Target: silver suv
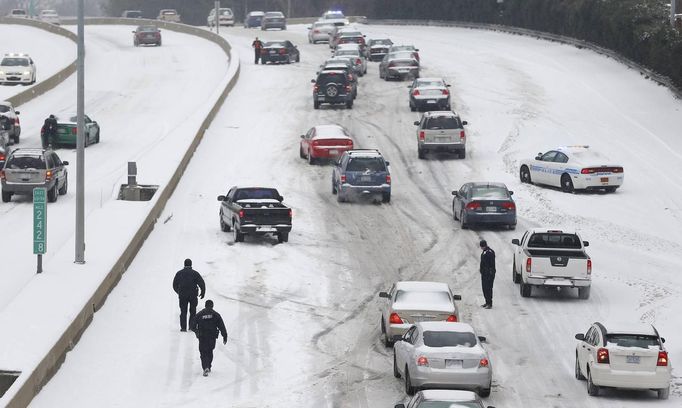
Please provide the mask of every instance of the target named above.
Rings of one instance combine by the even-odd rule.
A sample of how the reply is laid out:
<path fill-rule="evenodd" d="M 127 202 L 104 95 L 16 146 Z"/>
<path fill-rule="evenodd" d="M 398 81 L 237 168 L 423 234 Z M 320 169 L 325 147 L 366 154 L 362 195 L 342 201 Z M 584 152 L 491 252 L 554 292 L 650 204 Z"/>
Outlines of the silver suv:
<path fill-rule="evenodd" d="M 2 202 L 10 202 L 12 195 L 31 195 L 34 188 L 46 187 L 48 202 L 56 202 L 59 195 L 66 195 L 68 187 L 68 173 L 65 166 L 70 164 L 66 161 L 62 161 L 54 151 L 48 149 L 20 148 L 13 151 L 8 157 L 4 168 L 0 172 L 0 180 L 2 184 Z"/>
<path fill-rule="evenodd" d="M 458 115 L 451 111 L 435 111 L 424 113 L 420 121 L 413 122 L 418 128 L 416 133 L 418 144 L 418 157 L 422 160 L 427 152 L 449 152 L 458 154 L 460 158 L 464 158 L 466 154 L 466 132 L 463 126 L 469 124 L 465 121 L 462 121 Z"/>

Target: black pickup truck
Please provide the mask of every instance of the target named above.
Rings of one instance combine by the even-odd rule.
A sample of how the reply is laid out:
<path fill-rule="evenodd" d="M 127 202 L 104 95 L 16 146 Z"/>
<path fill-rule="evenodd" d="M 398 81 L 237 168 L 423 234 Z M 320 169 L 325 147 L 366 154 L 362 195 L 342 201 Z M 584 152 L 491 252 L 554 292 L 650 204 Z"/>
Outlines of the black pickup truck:
<path fill-rule="evenodd" d="M 231 188 L 227 194 L 218 196 L 218 200 L 221 204 L 220 209 L 220 224 L 221 230 L 226 232 L 233 231 L 234 242 L 244 242 L 244 235 L 259 235 L 272 234 L 277 236 L 278 242 L 288 242 L 288 236 L 292 226 L 292 214 L 291 209 L 282 203 L 283 198 L 275 188 L 250 187 L 235 187 Z"/>

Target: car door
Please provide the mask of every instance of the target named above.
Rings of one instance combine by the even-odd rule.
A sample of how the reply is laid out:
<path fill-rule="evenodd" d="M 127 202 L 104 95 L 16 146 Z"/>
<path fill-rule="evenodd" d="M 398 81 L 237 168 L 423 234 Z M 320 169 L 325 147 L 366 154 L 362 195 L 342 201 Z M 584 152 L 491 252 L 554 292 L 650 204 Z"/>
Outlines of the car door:
<path fill-rule="evenodd" d="M 409 369 L 409 363 L 410 357 L 412 353 L 413 347 L 412 340 L 416 331 L 417 327 L 413 325 L 403 336 L 402 340 L 395 343 L 394 348 L 396 355 L 396 364 L 400 372 L 404 375 L 405 371 L 404 369 L 407 364 Z"/>
<path fill-rule="evenodd" d="M 65 180 L 65 169 L 62 162 L 55 152 L 50 153 L 51 159 L 47 162 L 52 164 L 53 168 L 53 172 L 55 175 L 55 177 L 58 181 L 57 188 L 60 188 L 64 184 Z"/>
<path fill-rule="evenodd" d="M 547 184 L 549 178 L 547 176 L 547 172 L 551 170 L 551 165 L 557 153 L 556 151 L 550 151 L 541 155 L 539 159 L 536 159 L 530 169 L 531 174 L 531 178 L 534 182 L 543 184 Z"/>
<path fill-rule="evenodd" d="M 310 147 L 311 140 L 314 135 L 316 129 L 312 128 L 303 136 L 301 143 L 302 144 L 301 149 L 306 155 L 308 154 Z"/>
<path fill-rule="evenodd" d="M 393 284 L 388 292 L 388 297 L 385 301 L 382 310 L 382 318 L 384 323 L 384 327 L 387 328 L 389 327 L 388 319 L 393 312 L 392 307 L 395 294 L 395 284 Z"/>
<path fill-rule="evenodd" d="M 529 234 L 527 230 L 523 235 L 520 241 L 520 245 L 515 246 L 514 251 L 514 260 L 516 273 L 520 275 L 523 267 L 522 262 L 523 257 L 522 255 L 523 247 L 527 238 Z"/>
<path fill-rule="evenodd" d="M 229 203 L 232 201 L 232 198 L 236 189 L 235 186 L 229 190 L 224 199 L 221 203 L 221 212 L 222 218 L 224 223 L 230 226 L 232 225 L 231 215 L 232 215 Z"/>
<path fill-rule="evenodd" d="M 561 177 L 564 172 L 567 163 L 569 159 L 567 155 L 562 152 L 557 152 L 551 164 L 551 171 L 547 173 L 547 184 L 552 186 L 561 187 Z"/>
<path fill-rule="evenodd" d="M 590 345 L 589 342 L 594 333 L 595 328 L 591 326 L 586 333 L 584 340 L 580 341 L 577 346 L 576 351 L 578 360 L 582 373 L 586 373 L 587 360 L 588 354 L 587 347 Z"/>
<path fill-rule="evenodd" d="M 467 195 L 469 190 L 469 184 L 464 184 L 460 189 L 457 196 L 454 197 L 455 202 L 453 210 L 459 219 L 463 208 L 464 208 Z"/>

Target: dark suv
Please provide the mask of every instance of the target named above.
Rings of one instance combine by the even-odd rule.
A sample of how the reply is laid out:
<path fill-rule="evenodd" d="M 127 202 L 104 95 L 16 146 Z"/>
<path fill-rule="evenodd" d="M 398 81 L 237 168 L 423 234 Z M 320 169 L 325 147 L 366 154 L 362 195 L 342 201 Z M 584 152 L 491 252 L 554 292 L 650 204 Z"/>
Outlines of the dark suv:
<path fill-rule="evenodd" d="M 391 176 L 388 168 L 389 162 L 385 160 L 379 151 L 375 149 L 356 149 L 344 152 L 335 165 L 332 176 L 332 194 L 336 194 L 339 202 L 347 201 L 353 198 L 365 197 L 387 203 L 391 201 Z"/>
<path fill-rule="evenodd" d="M 352 109 L 353 103 L 353 87 L 346 71 L 340 70 L 324 70 L 318 74 L 317 79 L 310 82 L 314 83 L 313 96 L 314 108 L 318 110 L 322 103 L 335 104 L 345 104 L 347 109 Z"/>
<path fill-rule="evenodd" d="M 26 195 L 31 195 L 35 187 L 47 188 L 47 197 L 49 202 L 56 202 L 59 195 L 67 195 L 68 183 L 67 161 L 62 161 L 54 151 L 48 149 L 28 148 L 22 148 L 13 150 L 8 157 L 4 167 L 0 172 L 0 179 L 2 186 L 2 202 L 9 202 L 13 194 Z"/>

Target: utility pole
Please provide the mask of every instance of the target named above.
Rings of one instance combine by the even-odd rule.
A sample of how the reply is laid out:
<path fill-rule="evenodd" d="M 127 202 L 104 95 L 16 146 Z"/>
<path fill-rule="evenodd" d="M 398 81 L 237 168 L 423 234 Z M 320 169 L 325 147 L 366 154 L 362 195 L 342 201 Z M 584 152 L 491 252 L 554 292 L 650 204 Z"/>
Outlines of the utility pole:
<path fill-rule="evenodd" d="M 85 259 L 84 255 L 85 249 L 84 237 L 85 233 L 84 220 L 84 162 L 85 158 L 84 149 L 85 136 L 84 125 L 84 61 L 85 54 L 84 41 L 84 0 L 78 0 L 77 9 L 77 31 L 78 35 L 77 50 L 77 154 L 76 159 L 77 163 L 76 208 L 75 263 L 80 264 L 85 264 Z"/>
<path fill-rule="evenodd" d="M 220 2 L 221 1 L 217 0 L 214 2 L 215 12 L 215 21 L 214 21 L 216 29 L 216 34 L 219 34 L 220 20 L 220 14 L 219 16 L 220 8 Z"/>
<path fill-rule="evenodd" d="M 287 0 L 287 12 L 286 16 L 287 18 L 291 18 L 291 0 Z"/>
<path fill-rule="evenodd" d="M 670 17 L 671 25 L 674 29 L 675 27 L 676 9 L 676 0 L 671 0 L 671 12 Z"/>

